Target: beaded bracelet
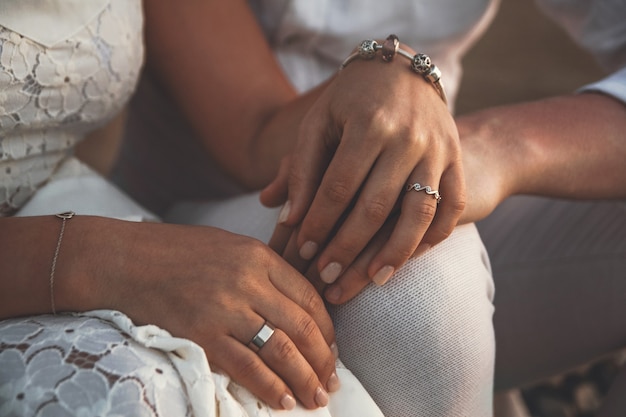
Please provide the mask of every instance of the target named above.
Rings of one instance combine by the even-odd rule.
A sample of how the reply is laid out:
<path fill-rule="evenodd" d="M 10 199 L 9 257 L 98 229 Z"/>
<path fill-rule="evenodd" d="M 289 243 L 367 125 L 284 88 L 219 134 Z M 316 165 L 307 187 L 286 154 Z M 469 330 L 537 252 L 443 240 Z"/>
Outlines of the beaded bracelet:
<path fill-rule="evenodd" d="M 447 98 L 441 80 L 441 73 L 437 66 L 432 63 L 430 58 L 427 54 L 419 53 L 413 55 L 399 47 L 399 40 L 397 36 L 393 35 L 389 35 L 383 45 L 374 40 L 363 40 L 356 50 L 344 60 L 340 67 L 340 70 L 344 69 L 348 64 L 357 58 L 372 59 L 376 56 L 377 51 L 382 50 L 382 59 L 386 62 L 391 62 L 396 54 L 408 59 L 411 63 L 410 66 L 411 70 L 420 75 L 426 80 L 431 83 L 436 90 L 443 101 L 447 104 Z"/>

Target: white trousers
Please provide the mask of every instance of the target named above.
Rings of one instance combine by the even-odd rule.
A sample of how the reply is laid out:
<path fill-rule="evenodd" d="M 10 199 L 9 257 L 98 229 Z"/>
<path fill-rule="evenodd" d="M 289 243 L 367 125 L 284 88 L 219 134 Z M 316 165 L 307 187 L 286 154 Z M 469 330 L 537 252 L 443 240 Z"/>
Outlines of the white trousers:
<path fill-rule="evenodd" d="M 493 285 L 487 255 L 474 225 L 459 226 L 448 239 L 416 259 L 409 260 L 384 287 L 370 285 L 354 299 L 344 305 L 330 308 L 335 325 L 341 361 L 357 376 L 386 416 L 491 416 L 492 403 L 494 350 L 495 346 L 492 321 L 493 307 Z M 171 221 L 220 227 L 268 241 L 275 224 L 278 211 L 261 207 L 256 193 L 220 201 L 179 204 L 166 217 Z"/>

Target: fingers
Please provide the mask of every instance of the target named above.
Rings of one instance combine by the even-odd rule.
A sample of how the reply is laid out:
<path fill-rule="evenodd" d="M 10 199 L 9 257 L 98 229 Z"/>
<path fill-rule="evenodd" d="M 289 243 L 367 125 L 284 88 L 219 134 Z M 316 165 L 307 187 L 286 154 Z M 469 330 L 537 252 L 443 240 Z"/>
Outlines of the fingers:
<path fill-rule="evenodd" d="M 261 203 L 267 207 L 276 207 L 286 202 L 287 198 L 290 158 L 288 157 L 284 157 L 281 162 L 276 178 L 261 191 L 260 198 Z M 285 210 L 281 211 L 281 214 L 288 214 L 288 208 Z"/>
<path fill-rule="evenodd" d="M 283 253 L 293 233 L 294 228 L 280 224 L 277 224 L 269 241 L 267 245 L 279 255 Z"/>
<path fill-rule="evenodd" d="M 395 271 L 411 257 L 417 256 L 448 237 L 452 232 L 464 207 L 464 191 L 462 169 L 453 166 L 445 172 L 439 185 L 440 188 L 449 190 L 449 199 L 442 197 L 442 202 L 437 205 L 436 198 L 423 190 L 418 192 L 413 188 L 407 191 L 402 201 L 402 213 L 396 216 L 392 216 L 347 269 L 336 281 L 325 289 L 324 297 L 329 303 L 338 304 L 346 302 L 355 296 L 364 288 L 372 282 L 378 285 L 384 285 Z M 401 247 L 416 238 L 419 244 L 415 252 L 402 252 Z M 308 271 L 307 275 L 311 275 L 313 271 Z"/>
<path fill-rule="evenodd" d="M 378 152 L 365 146 L 356 147 L 346 141 L 340 145 L 325 173 L 308 211 L 303 221 L 297 242 L 300 249 L 300 256 L 310 261 L 317 253 L 317 249 L 321 248 L 343 214 L 353 201 L 359 191 L 376 159 Z M 373 203 L 371 208 L 378 222 L 386 217 L 385 208 Z M 380 196 L 378 202 L 384 205 L 384 196 Z"/>
<path fill-rule="evenodd" d="M 435 195 L 426 192 L 438 192 L 439 182 L 425 174 L 421 174 L 419 178 L 425 178 L 418 183 L 412 181 L 420 191 L 415 190 L 415 188 L 406 189 L 401 205 L 400 215 L 391 235 L 385 244 L 368 267 L 368 274 L 377 285 L 384 285 L 396 270 L 411 257 L 432 223 L 439 208 Z M 427 184 L 421 181 L 428 181 Z"/>
<path fill-rule="evenodd" d="M 359 192 L 357 202 L 349 208 L 349 212 L 340 227 L 319 256 L 317 263 L 320 273 L 320 277 L 324 282 L 329 284 L 335 281 L 353 261 L 387 220 L 393 209 L 407 177 L 413 168 L 414 162 L 405 161 L 407 156 L 390 151 L 383 154 L 375 164 L 368 176 L 364 188 Z M 300 234 L 304 235 L 306 229 L 309 236 L 324 233 L 326 228 L 324 225 L 312 228 L 324 219 L 316 220 L 313 215 L 307 215 L 303 223 Z M 311 212 L 315 209 L 315 205 L 318 200 L 316 196 Z M 328 212 L 326 222 L 334 215 Z M 324 235 L 313 239 L 326 239 Z M 416 245 L 417 241 L 411 241 L 410 245 Z"/>
<path fill-rule="evenodd" d="M 456 226 L 466 205 L 465 182 L 461 164 L 454 164 L 450 169 L 445 172 L 441 180 L 440 186 L 441 190 L 446 190 L 445 203 L 442 199 L 442 203 L 437 206 L 437 213 L 432 223 L 425 234 L 418 248 L 418 252 L 412 255 L 417 256 L 426 250 L 447 238 L 452 232 Z"/>
<path fill-rule="evenodd" d="M 324 294 L 325 299 L 332 304 L 341 304 L 350 300 L 372 282 L 368 272 L 368 267 L 371 261 L 382 247 L 389 237 L 398 217 L 392 217 L 374 237 L 356 259 L 334 283 L 326 287 Z M 309 274 L 313 272 L 309 271 Z"/>
<path fill-rule="evenodd" d="M 325 407 L 328 403 L 328 392 L 332 392 L 338 389 L 339 383 L 334 373 L 329 376 L 327 386 L 322 384 L 313 369 L 288 336 L 279 329 L 275 329 L 265 344 L 256 352 L 251 348 L 251 344 L 233 337 L 227 339 L 223 347 L 215 349 L 220 355 L 219 360 L 222 365 L 221 369 L 229 375 L 240 384 L 247 387 L 251 392 L 276 409 L 294 409 L 297 399 L 307 408 Z M 248 333 L 255 335 L 254 331 Z"/>
<path fill-rule="evenodd" d="M 332 345 L 335 341 L 334 327 L 323 301 L 315 289 L 310 283 L 294 270 L 291 274 L 286 264 L 283 268 L 270 267 L 269 276 L 270 280 L 276 289 L 291 302 L 289 304 L 277 303 L 275 313 L 278 317 L 266 317 L 267 320 L 273 320 L 273 323 L 289 334 L 294 336 L 294 340 L 301 343 L 307 349 L 311 344 L 314 352 L 325 353 L 328 346 Z"/>
<path fill-rule="evenodd" d="M 231 338 L 240 342 L 240 346 L 229 345 L 230 349 L 219 349 L 217 355 L 222 369 L 275 408 L 292 408 L 294 398 L 298 400 L 308 409 L 328 405 L 328 392 L 336 391 L 340 385 L 335 371 L 334 334 L 330 318 L 320 297 L 310 284 L 282 261 L 269 268 L 269 277 L 273 286 L 252 288 L 249 304 L 252 311 L 238 313 L 236 323 L 244 323 L 231 328 Z M 263 324 L 267 322 L 274 327 L 273 333 Z"/>

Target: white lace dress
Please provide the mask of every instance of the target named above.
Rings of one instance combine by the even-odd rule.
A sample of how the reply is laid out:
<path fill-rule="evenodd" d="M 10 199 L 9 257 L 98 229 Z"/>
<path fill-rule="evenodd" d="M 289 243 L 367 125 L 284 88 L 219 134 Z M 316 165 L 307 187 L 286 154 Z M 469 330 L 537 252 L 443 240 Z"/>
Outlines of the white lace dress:
<path fill-rule="evenodd" d="M 138 220 L 154 217 L 71 155 L 73 148 L 88 132 L 103 124 L 119 112 L 134 91 L 143 60 L 141 0 L 21 0 L 0 3 L 0 216 L 49 214 L 72 210 L 78 213 Z M 223 375 L 211 372 L 203 350 L 191 341 L 171 337 L 167 332 L 154 326 L 136 327 L 123 313 L 103 310 L 70 315 L 26 317 L 0 321 L 0 416 L 229 416 L 268 416 L 284 414 L 271 409 Z M 346 416 L 346 409 L 364 416 L 380 416 L 378 409 L 349 371 L 342 368 L 337 373 L 346 387 L 332 397 L 329 408 L 311 411 L 299 408 L 286 414 L 292 416 Z"/>

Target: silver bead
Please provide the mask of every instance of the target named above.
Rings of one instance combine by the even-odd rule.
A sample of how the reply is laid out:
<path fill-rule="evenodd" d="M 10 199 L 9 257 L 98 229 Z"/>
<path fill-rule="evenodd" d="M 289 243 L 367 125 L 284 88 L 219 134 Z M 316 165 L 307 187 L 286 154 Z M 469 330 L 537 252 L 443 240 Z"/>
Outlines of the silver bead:
<path fill-rule="evenodd" d="M 423 76 L 427 79 L 432 83 L 436 83 L 440 81 L 441 77 L 441 72 L 436 65 L 431 65 L 430 70 Z"/>
<path fill-rule="evenodd" d="M 375 55 L 378 48 L 378 43 L 374 40 L 365 40 L 361 42 L 359 47 L 358 52 L 361 57 L 365 59 L 372 59 Z"/>
<path fill-rule="evenodd" d="M 430 72 L 432 64 L 429 56 L 422 53 L 417 53 L 413 58 L 411 64 L 411 69 L 415 72 L 421 75 L 427 74 Z"/>

